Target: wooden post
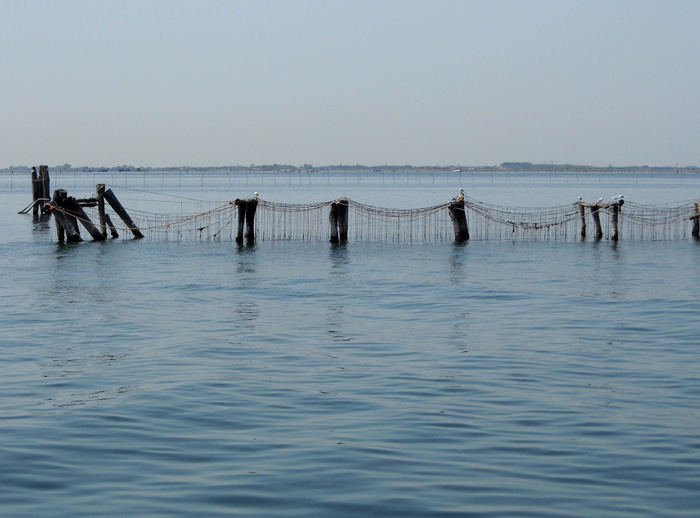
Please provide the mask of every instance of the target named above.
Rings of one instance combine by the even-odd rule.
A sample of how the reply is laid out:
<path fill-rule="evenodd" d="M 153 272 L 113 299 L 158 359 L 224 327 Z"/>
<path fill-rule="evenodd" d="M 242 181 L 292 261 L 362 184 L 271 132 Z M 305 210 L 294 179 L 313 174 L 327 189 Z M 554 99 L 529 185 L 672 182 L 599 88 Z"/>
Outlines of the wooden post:
<path fill-rule="evenodd" d="M 96 184 L 96 190 L 98 206 L 99 224 L 102 235 L 106 238 L 107 235 L 106 216 L 104 200 L 105 184 Z"/>
<path fill-rule="evenodd" d="M 48 205 L 47 209 L 49 212 L 54 214 L 54 220 L 56 225 L 57 237 L 57 241 L 62 244 L 65 240 L 65 234 L 66 234 L 64 225 L 65 221 L 64 215 L 60 208 L 60 195 L 58 189 L 53 196 L 53 200 L 48 202 L 47 205 Z M 54 212 L 53 209 L 55 208 L 59 208 L 59 210 Z"/>
<path fill-rule="evenodd" d="M 234 200 L 234 204 L 238 206 L 238 224 L 237 229 L 236 242 L 239 244 L 243 243 L 243 239 L 245 220 L 245 216 L 247 204 L 246 200 L 237 199 Z"/>
<path fill-rule="evenodd" d="M 465 202 L 460 196 L 460 199 L 451 201 L 448 206 L 449 216 L 452 221 L 456 242 L 462 242 L 467 240 L 470 238 L 468 228 L 466 217 Z"/>
<path fill-rule="evenodd" d="M 110 188 L 104 192 L 103 196 L 118 215 L 132 232 L 135 238 L 143 238 L 143 235 L 114 194 Z"/>
<path fill-rule="evenodd" d="M 338 209 L 337 200 L 331 203 L 329 216 L 330 230 L 330 243 L 339 243 L 338 222 Z"/>
<path fill-rule="evenodd" d="M 44 199 L 44 200 L 48 200 L 50 196 L 50 187 L 49 170 L 47 165 L 41 165 L 39 169 L 39 177 L 38 177 L 40 197 Z M 43 203 L 41 203 L 41 210 L 42 214 L 46 212 L 46 210 Z"/>
<path fill-rule="evenodd" d="M 600 219 L 599 210 L 600 206 L 597 204 L 595 204 L 590 207 L 591 214 L 593 218 L 594 224 L 594 234 L 596 239 L 599 240 L 602 238 L 603 234 Z"/>
<path fill-rule="evenodd" d="M 33 203 L 32 212 L 33 216 L 38 216 L 39 210 L 39 200 L 42 196 L 39 195 L 39 185 L 37 172 L 36 167 L 32 167 L 31 175 L 32 193 L 32 199 Z"/>
<path fill-rule="evenodd" d="M 255 228 L 254 223 L 256 211 L 258 203 L 257 198 L 253 198 L 248 200 L 245 212 L 245 218 L 246 228 L 244 236 L 248 242 L 253 242 L 255 239 Z"/>
<path fill-rule="evenodd" d="M 700 239 L 700 199 L 694 203 L 695 213 L 693 217 L 692 215 L 693 223 L 692 231 L 691 233 L 693 238 Z"/>
<path fill-rule="evenodd" d="M 348 240 L 348 234 L 349 220 L 348 216 L 349 210 L 349 200 L 345 197 L 341 197 L 337 202 L 338 208 L 337 219 L 339 238 L 340 242 L 344 242 Z"/>
<path fill-rule="evenodd" d="M 236 241 L 239 244 L 243 243 L 244 238 L 249 242 L 253 242 L 255 239 L 255 230 L 254 223 L 256 211 L 258 203 L 257 197 L 247 199 L 235 199 L 234 204 L 238 206 L 238 223 Z"/>
<path fill-rule="evenodd" d="M 337 243 L 343 241 L 347 241 L 349 222 L 348 224 L 349 201 L 347 198 L 343 197 L 331 203 L 331 207 L 329 217 L 331 232 L 330 242 Z"/>
<path fill-rule="evenodd" d="M 63 207 L 63 202 L 67 195 L 66 190 L 56 190 L 53 195 L 53 199 L 46 204 L 45 209 L 53 214 L 56 222 L 57 234 L 58 242 L 63 243 L 65 238 L 70 242 L 77 242 L 82 240 L 77 227 L 73 220 L 73 218 L 67 215 Z"/>
<path fill-rule="evenodd" d="M 581 238 L 585 238 L 586 236 L 586 227 L 585 210 L 585 206 L 580 202 L 577 204 L 579 205 L 579 209 L 581 224 L 581 233 L 580 231 Z"/>
<path fill-rule="evenodd" d="M 94 225 L 83 209 L 79 204 L 74 197 L 66 197 L 63 201 L 63 208 L 73 214 L 76 218 L 85 228 L 95 240 L 101 241 L 106 239 L 106 235 L 103 235 L 99 228 Z"/>
<path fill-rule="evenodd" d="M 610 239 L 613 241 L 619 241 L 618 227 L 619 203 L 615 202 L 609 205 L 611 217 L 610 218 Z"/>

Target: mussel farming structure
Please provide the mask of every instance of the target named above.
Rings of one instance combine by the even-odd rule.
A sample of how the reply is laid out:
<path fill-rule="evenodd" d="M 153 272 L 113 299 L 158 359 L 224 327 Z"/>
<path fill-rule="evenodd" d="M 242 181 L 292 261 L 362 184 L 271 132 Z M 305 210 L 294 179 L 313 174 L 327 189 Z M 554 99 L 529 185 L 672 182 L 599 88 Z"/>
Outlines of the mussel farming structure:
<path fill-rule="evenodd" d="M 508 207 L 481 202 L 469 197 L 460 189 L 457 196 L 444 204 L 414 209 L 393 209 L 367 205 L 344 197 L 331 201 L 307 204 L 290 204 L 264 200 L 255 195 L 226 202 L 199 202 L 201 209 L 195 213 L 157 213 L 123 207 L 113 192 L 102 184 L 97 185 L 96 194 L 89 198 L 75 199 L 59 188 L 48 198 L 48 170 L 42 166 L 40 175 L 33 175 L 34 201 L 24 212 L 31 207 L 54 216 L 58 241 L 81 241 L 79 226 L 84 227 L 95 241 L 119 236 L 160 240 L 219 240 L 251 243 L 256 240 L 298 240 L 418 242 L 482 240 L 621 240 L 664 240 L 700 237 L 700 201 L 661 205 L 636 204 L 619 195 L 606 202 L 601 199 L 594 203 L 587 203 L 580 199 L 570 204 L 546 208 Z M 107 211 L 107 205 L 118 215 L 123 225 L 116 225 Z"/>

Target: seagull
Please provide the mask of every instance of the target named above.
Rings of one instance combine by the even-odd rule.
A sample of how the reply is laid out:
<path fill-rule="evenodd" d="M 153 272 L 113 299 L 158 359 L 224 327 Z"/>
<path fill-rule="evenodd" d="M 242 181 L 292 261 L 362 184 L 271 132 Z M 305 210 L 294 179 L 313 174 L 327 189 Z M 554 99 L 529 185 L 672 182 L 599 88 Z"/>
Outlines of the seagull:
<path fill-rule="evenodd" d="M 614 201 L 618 201 L 624 198 L 625 197 L 621 194 L 616 195 L 618 196 L 613 196 L 612 199 Z"/>
<path fill-rule="evenodd" d="M 461 202 L 462 201 L 464 201 L 464 196 L 465 198 L 464 192 L 462 188 L 459 188 L 458 200 Z"/>
<path fill-rule="evenodd" d="M 602 203 L 604 200 L 604 198 L 602 197 L 598 199 L 597 202 L 598 203 Z"/>

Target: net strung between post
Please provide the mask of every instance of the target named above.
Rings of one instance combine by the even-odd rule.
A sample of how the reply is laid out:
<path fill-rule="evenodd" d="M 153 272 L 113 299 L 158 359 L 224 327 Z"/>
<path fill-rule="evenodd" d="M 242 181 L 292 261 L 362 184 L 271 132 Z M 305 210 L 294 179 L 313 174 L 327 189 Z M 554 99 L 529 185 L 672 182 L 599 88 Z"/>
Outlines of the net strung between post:
<path fill-rule="evenodd" d="M 554 207 L 509 207 L 482 202 L 465 196 L 465 209 L 471 240 L 580 240 L 581 218 L 578 202 Z M 449 203 L 414 209 L 396 209 L 372 206 L 349 199 L 349 241 L 425 242 L 454 240 L 454 233 L 448 210 Z M 207 202 L 176 196 L 181 207 L 193 203 L 197 205 L 197 211 L 157 213 L 126 207 L 133 220 L 149 240 L 211 240 L 234 241 L 236 236 L 237 206 L 232 202 Z M 255 227 L 257 240 L 328 240 L 330 236 L 329 214 L 332 201 L 303 204 L 282 203 L 258 199 Z M 694 201 L 662 205 L 644 205 L 627 201 L 620 207 L 618 230 L 621 239 L 636 240 L 669 240 L 689 237 L 692 223 L 689 218 L 695 214 Z M 599 210 L 605 240 L 609 237 L 609 209 L 603 206 Z M 129 238 L 128 229 L 117 227 L 121 236 Z M 588 207 L 584 213 L 590 229 L 590 213 Z M 93 220 L 96 216 L 92 209 L 86 209 Z"/>

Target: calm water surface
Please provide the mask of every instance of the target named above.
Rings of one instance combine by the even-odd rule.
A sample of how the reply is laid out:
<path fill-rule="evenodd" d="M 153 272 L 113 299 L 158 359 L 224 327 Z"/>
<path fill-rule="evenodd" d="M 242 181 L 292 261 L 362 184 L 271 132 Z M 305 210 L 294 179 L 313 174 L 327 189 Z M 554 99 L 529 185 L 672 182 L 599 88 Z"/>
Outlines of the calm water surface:
<path fill-rule="evenodd" d="M 62 245 L 55 242 L 53 225 L 15 214 L 31 200 L 26 177 L 1 178 L 2 198 L 0 250 L 4 279 L 0 297 L 0 396 L 0 515 L 11 517 L 60 516 L 258 516 L 265 517 L 446 516 L 695 517 L 700 507 L 700 454 L 699 247 L 693 240 L 650 242 L 491 242 L 411 244 L 268 241 L 245 247 L 226 242 L 165 242 L 123 240 Z M 561 179 L 553 175 L 438 179 L 409 177 L 400 186 L 385 178 L 339 175 L 325 179 L 218 176 L 129 177 L 117 195 L 137 199 L 161 184 L 177 195 L 214 200 L 230 187 L 236 198 L 256 189 L 279 201 L 323 201 L 343 195 L 380 206 L 429 206 L 453 194 L 460 180 L 474 198 L 514 205 L 543 205 L 526 201 L 555 199 L 555 206 L 576 197 L 619 192 L 612 176 Z M 626 177 L 621 188 L 645 200 L 681 201 L 700 193 L 697 179 Z M 91 193 L 93 175 L 55 175 L 54 186 Z"/>

